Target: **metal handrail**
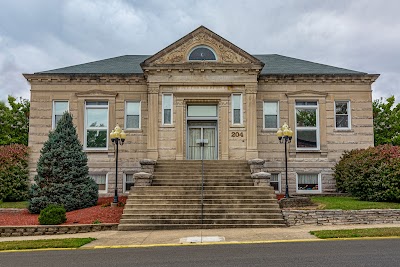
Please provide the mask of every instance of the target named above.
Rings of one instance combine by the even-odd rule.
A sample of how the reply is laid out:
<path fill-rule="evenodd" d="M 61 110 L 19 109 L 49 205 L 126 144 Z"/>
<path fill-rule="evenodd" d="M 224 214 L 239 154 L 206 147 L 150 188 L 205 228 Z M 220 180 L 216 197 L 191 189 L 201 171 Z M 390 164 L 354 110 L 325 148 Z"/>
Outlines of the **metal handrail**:
<path fill-rule="evenodd" d="M 202 170 L 202 177 L 201 194 L 201 223 L 203 226 L 204 210 L 204 155 L 204 142 L 201 142 L 202 151 L 201 152 Z"/>

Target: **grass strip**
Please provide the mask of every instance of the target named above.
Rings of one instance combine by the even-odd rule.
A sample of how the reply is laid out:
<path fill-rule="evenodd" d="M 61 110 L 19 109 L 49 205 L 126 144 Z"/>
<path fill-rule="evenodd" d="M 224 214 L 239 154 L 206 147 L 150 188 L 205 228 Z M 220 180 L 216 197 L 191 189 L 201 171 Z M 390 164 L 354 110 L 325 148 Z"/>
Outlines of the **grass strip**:
<path fill-rule="evenodd" d="M 28 207 L 28 201 L 12 202 L 1 202 L 0 200 L 0 208 L 14 208 L 23 209 Z"/>
<path fill-rule="evenodd" d="M 0 242 L 0 250 L 15 250 L 34 249 L 57 248 L 78 248 L 95 240 L 95 238 L 68 238 L 66 239 L 56 239 L 36 240 L 14 241 L 10 241 Z"/>
<path fill-rule="evenodd" d="M 321 209 L 333 209 L 350 210 L 373 209 L 400 209 L 400 203 L 382 202 L 363 201 L 356 198 L 351 197 L 339 196 L 314 196 L 310 198 L 313 202 L 319 205 Z"/>
<path fill-rule="evenodd" d="M 310 234 L 314 235 L 319 238 L 323 239 L 334 238 L 346 238 L 369 237 L 387 237 L 400 236 L 400 227 L 389 227 L 387 228 L 377 228 L 355 229 L 333 230 L 310 231 Z"/>

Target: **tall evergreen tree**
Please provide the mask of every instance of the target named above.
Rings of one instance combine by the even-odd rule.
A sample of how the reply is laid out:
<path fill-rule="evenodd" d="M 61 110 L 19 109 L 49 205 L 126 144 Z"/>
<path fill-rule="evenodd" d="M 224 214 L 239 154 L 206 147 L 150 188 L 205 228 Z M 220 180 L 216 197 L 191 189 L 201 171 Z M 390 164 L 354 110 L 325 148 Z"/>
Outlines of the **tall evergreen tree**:
<path fill-rule="evenodd" d="M 87 157 L 78 139 L 75 128 L 72 121 L 72 117 L 67 111 L 57 124 L 56 129 L 49 133 L 49 139 L 45 142 L 41 151 L 41 155 L 37 164 L 37 174 L 34 179 L 36 184 L 32 185 L 30 192 L 29 209 L 30 213 L 38 213 L 50 204 L 55 204 L 62 205 L 68 211 L 84 208 L 96 205 L 98 197 L 98 186 L 88 175 Z"/>

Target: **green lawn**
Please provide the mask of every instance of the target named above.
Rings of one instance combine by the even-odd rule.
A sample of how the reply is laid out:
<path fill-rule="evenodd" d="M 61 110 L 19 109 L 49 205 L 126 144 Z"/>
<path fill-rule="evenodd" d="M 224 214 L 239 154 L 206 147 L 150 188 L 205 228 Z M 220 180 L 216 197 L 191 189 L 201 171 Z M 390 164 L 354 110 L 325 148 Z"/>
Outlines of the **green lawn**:
<path fill-rule="evenodd" d="M 334 238 L 344 238 L 367 237 L 391 237 L 396 236 L 400 237 L 400 227 L 391 227 L 389 228 L 377 228 L 357 229 L 335 230 L 331 230 L 311 231 L 310 233 L 321 239 Z"/>
<path fill-rule="evenodd" d="M 0 250 L 14 250 L 33 249 L 56 248 L 78 248 L 95 240 L 95 238 L 69 238 L 67 239 L 58 239 L 40 240 L 18 241 L 10 241 L 0 242 Z"/>
<path fill-rule="evenodd" d="M 400 209 L 400 203 L 378 202 L 362 201 L 352 197 L 338 196 L 314 196 L 310 198 L 314 203 L 318 204 L 320 209 L 336 209 L 349 210 L 372 209 Z"/>
<path fill-rule="evenodd" d="M 28 204 L 28 201 L 14 202 L 1 202 L 0 200 L 0 208 L 18 208 L 20 209 L 27 208 Z"/>

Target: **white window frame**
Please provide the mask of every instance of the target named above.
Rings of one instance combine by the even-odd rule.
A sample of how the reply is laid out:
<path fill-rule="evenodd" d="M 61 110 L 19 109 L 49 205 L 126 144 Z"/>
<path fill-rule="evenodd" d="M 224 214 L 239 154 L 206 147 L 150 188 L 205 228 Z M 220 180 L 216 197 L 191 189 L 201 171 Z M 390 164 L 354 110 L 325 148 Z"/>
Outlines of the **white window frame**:
<path fill-rule="evenodd" d="M 109 143 L 109 101 L 107 100 L 87 100 L 85 101 L 84 126 L 84 149 L 87 150 L 108 150 Z M 107 126 L 102 128 L 98 127 L 95 128 L 87 127 L 87 110 L 90 109 L 107 109 Z M 102 148 L 88 148 L 87 145 L 87 130 L 106 130 L 106 147 Z M 88 107 L 87 102 L 107 102 L 108 104 L 106 105 L 97 105 L 89 106 Z"/>
<path fill-rule="evenodd" d="M 56 102 L 67 102 L 67 110 L 65 110 L 69 112 L 69 101 L 67 100 L 53 100 L 52 113 L 52 129 L 55 129 L 56 128 L 56 124 L 55 117 L 57 115 L 61 115 L 59 114 L 54 114 L 56 113 L 55 110 Z"/>
<path fill-rule="evenodd" d="M 334 120 L 335 130 L 339 130 L 337 131 L 344 130 L 351 130 L 351 105 L 350 100 L 335 100 L 334 103 Z M 336 127 L 336 115 L 337 117 L 336 110 L 336 103 L 339 102 L 346 102 L 347 104 L 347 108 L 348 114 L 347 112 L 348 120 L 348 127 Z"/>
<path fill-rule="evenodd" d="M 320 134 L 319 113 L 319 102 L 316 100 L 297 100 L 295 103 L 295 110 L 294 108 L 295 114 L 294 113 L 295 119 L 295 136 L 296 150 L 301 151 L 313 151 L 320 150 Z M 316 109 L 316 126 L 314 127 L 298 127 L 297 124 L 297 110 L 300 109 L 312 109 Z M 306 130 L 304 131 L 311 130 L 316 130 L 316 137 L 317 147 L 315 148 L 308 148 L 298 147 L 297 144 L 297 134 L 298 130 Z M 297 102 L 315 102 L 318 104 L 314 105 L 297 105 Z"/>
<path fill-rule="evenodd" d="M 243 125 L 243 94 L 241 93 L 233 93 L 231 96 L 231 101 L 232 105 L 231 109 L 232 115 L 232 125 Z M 234 96 L 238 96 L 239 94 L 240 98 L 240 116 L 240 121 L 239 123 L 235 123 L 234 120 Z"/>
<path fill-rule="evenodd" d="M 318 194 L 322 192 L 322 188 L 321 173 L 317 173 L 311 172 L 309 173 L 296 173 L 296 193 L 309 194 Z M 299 190 L 298 187 L 298 175 L 301 174 L 314 174 L 318 175 L 318 190 Z"/>
<path fill-rule="evenodd" d="M 271 172 L 271 174 L 278 174 L 278 191 L 275 191 L 275 193 L 279 193 L 283 191 L 280 190 L 282 190 L 281 185 L 282 187 L 281 178 L 281 173 Z"/>
<path fill-rule="evenodd" d="M 134 173 L 124 173 L 123 176 L 123 193 L 130 193 L 130 191 L 127 191 L 126 188 L 126 175 L 134 175 Z"/>
<path fill-rule="evenodd" d="M 89 173 L 89 177 L 91 177 L 91 175 L 103 175 L 105 174 L 106 177 L 105 184 L 106 182 L 105 186 L 105 190 L 98 190 L 98 193 L 105 194 L 109 193 L 108 192 L 109 183 L 107 182 L 109 181 L 108 177 L 108 173 L 93 173 Z"/>
<path fill-rule="evenodd" d="M 136 130 L 141 129 L 141 101 L 139 100 L 128 100 L 126 101 L 125 102 L 125 112 L 124 120 L 125 130 Z M 139 127 L 137 128 L 128 128 L 127 125 L 127 116 L 133 114 L 128 114 L 127 109 L 128 111 L 127 106 L 130 103 L 139 103 Z"/>
<path fill-rule="evenodd" d="M 173 94 L 171 93 L 163 93 L 162 96 L 162 125 L 173 125 Z M 167 96 L 165 95 L 170 95 L 171 97 L 171 104 L 170 102 L 171 110 L 171 123 L 165 123 L 164 120 L 164 110 L 165 110 L 164 106 L 165 100 L 164 101 L 164 96 Z"/>
<path fill-rule="evenodd" d="M 270 100 L 267 100 L 263 101 L 263 129 L 270 130 L 277 130 L 279 128 L 280 122 L 280 105 L 279 101 Z M 266 114 L 265 105 L 267 103 L 276 103 L 277 105 L 277 115 L 276 113 L 277 119 L 277 127 L 271 128 L 267 128 L 265 124 L 265 115 L 269 115 L 270 114 Z"/>

